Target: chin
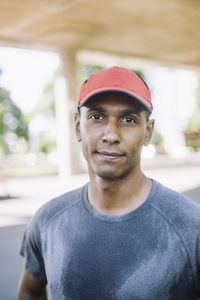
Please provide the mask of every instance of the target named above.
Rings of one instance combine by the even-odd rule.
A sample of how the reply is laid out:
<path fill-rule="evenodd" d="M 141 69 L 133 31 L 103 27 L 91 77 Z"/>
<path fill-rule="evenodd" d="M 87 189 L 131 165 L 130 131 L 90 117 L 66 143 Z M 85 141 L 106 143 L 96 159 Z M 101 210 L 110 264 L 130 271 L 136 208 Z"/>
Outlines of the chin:
<path fill-rule="evenodd" d="M 117 174 L 109 173 L 98 173 L 100 174 L 96 174 L 101 178 L 107 180 L 111 180 L 116 179 L 119 177 L 115 175 Z"/>
<path fill-rule="evenodd" d="M 99 170 L 95 172 L 97 175 L 103 179 L 108 180 L 119 179 L 117 178 L 124 177 L 126 173 L 127 172 L 122 171 L 120 172 L 119 168 L 116 172 L 116 170 L 107 170 L 103 169 L 105 170 Z"/>

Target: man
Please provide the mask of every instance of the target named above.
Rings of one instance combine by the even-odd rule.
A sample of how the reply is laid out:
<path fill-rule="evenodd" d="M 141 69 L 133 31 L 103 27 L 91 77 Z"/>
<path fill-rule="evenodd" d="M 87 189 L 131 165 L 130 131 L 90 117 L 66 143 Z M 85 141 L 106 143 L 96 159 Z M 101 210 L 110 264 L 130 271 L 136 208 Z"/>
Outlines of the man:
<path fill-rule="evenodd" d="M 152 108 L 150 92 L 146 84 L 138 75 L 124 68 L 114 67 L 96 73 L 83 83 L 80 93 L 78 111 L 75 116 L 77 140 L 82 142 L 82 150 L 87 162 L 90 182 L 82 188 L 65 194 L 44 205 L 35 215 L 27 228 L 20 253 L 25 257 L 25 265 L 19 289 L 19 299 L 46 299 L 46 286 L 48 282 L 50 299 L 96 300 L 100 299 L 169 300 L 186 300 L 199 299 L 200 293 L 200 241 L 199 237 L 200 229 L 200 208 L 182 195 L 168 189 L 143 174 L 140 167 L 141 148 L 149 144 L 153 131 L 154 121 L 149 119 Z"/>

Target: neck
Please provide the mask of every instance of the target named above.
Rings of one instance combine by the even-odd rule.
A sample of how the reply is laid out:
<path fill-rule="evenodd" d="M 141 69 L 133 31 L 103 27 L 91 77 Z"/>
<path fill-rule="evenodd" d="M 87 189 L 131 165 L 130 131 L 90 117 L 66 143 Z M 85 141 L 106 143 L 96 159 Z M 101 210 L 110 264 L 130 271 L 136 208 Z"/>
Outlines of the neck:
<path fill-rule="evenodd" d="M 151 180 L 149 179 L 138 169 L 133 172 L 125 177 L 114 179 L 106 179 L 90 173 L 90 181 L 88 191 L 88 195 L 89 201 L 95 210 L 101 213 L 109 215 L 120 215 L 125 214 L 135 209 L 143 203 L 146 199 L 151 189 Z"/>

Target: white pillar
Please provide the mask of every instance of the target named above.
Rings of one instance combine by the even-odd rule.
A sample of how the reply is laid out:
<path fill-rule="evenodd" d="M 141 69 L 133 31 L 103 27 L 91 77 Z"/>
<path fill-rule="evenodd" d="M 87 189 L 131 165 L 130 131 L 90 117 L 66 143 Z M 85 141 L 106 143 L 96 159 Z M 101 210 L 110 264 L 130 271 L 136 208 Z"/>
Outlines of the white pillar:
<path fill-rule="evenodd" d="M 76 73 L 76 55 L 75 51 L 63 51 L 60 53 L 62 65 L 62 76 L 58 78 L 55 86 L 56 109 L 57 127 L 57 135 L 58 141 L 57 143 L 59 155 L 59 174 L 62 179 L 67 179 L 70 175 L 80 173 L 83 171 L 81 167 L 80 158 L 80 145 L 76 140 L 74 124 L 74 114 L 76 110 L 77 100 L 77 95 L 76 90 L 77 86 Z"/>
<path fill-rule="evenodd" d="M 57 133 L 57 140 L 58 162 L 58 170 L 59 176 L 61 180 L 66 181 L 72 173 L 70 159 L 70 129 L 69 124 L 68 107 L 66 99 L 67 99 L 67 93 L 65 81 L 64 77 L 60 76 L 56 79 L 55 84 L 55 105 Z"/>

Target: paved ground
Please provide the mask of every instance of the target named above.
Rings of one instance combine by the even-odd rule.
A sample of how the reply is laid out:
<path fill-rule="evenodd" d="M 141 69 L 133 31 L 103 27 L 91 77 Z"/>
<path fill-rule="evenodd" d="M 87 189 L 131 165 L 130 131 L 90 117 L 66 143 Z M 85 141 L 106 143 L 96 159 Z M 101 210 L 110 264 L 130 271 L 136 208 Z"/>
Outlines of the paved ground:
<path fill-rule="evenodd" d="M 20 276 L 23 260 L 18 254 L 18 250 L 20 246 L 20 242 L 25 226 L 23 225 L 17 225 L 15 226 L 0 228 L 0 242 L 1 240 L 0 247 L 0 300 L 13 300 L 17 299 L 17 286 Z"/>
<path fill-rule="evenodd" d="M 12 198 L 5 200 L 0 200 L 0 300 L 17 300 L 17 286 L 19 279 L 22 266 L 22 258 L 18 255 L 18 251 L 26 223 L 35 210 L 48 200 L 55 196 L 84 184 L 88 179 L 87 175 L 72 176 L 66 183 L 59 181 L 57 177 L 53 176 L 47 177 L 38 177 L 32 178 L 14 179 L 7 181 L 4 185 L 0 186 L 0 196 L 7 194 Z M 200 159 L 199 155 L 187 160 L 175 160 L 167 159 L 161 160 L 159 159 L 147 162 L 143 164 L 144 172 L 149 176 L 159 181 L 167 186 L 185 194 L 193 200 L 200 204 Z"/>

